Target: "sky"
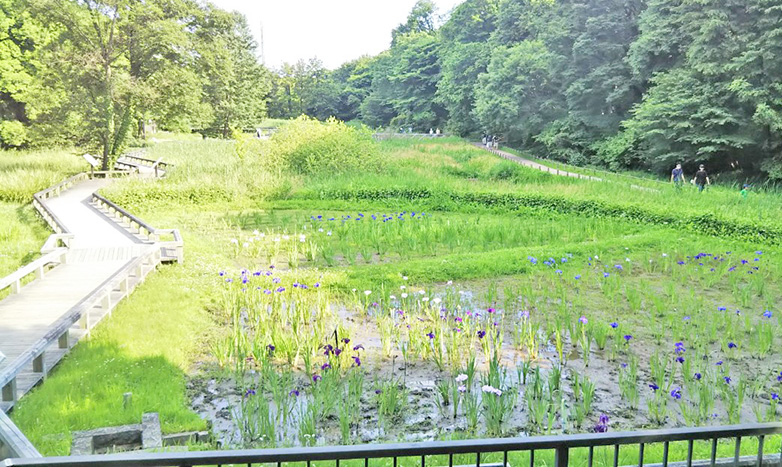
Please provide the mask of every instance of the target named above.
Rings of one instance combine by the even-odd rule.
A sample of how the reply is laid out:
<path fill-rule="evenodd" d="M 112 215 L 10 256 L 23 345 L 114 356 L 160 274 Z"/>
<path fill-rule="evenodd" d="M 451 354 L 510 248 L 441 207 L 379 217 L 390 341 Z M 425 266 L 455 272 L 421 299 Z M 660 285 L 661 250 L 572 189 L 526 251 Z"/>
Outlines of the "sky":
<path fill-rule="evenodd" d="M 221 9 L 238 11 L 244 14 L 259 46 L 261 42 L 261 25 L 263 23 L 264 63 L 271 68 L 279 68 L 283 62 L 294 63 L 301 59 L 307 60 L 316 57 L 322 61 L 327 68 L 334 69 L 346 62 L 366 54 L 374 55 L 390 47 L 392 29 L 405 21 L 416 0 L 211 0 Z M 435 0 L 439 14 L 447 13 L 462 0 Z"/>

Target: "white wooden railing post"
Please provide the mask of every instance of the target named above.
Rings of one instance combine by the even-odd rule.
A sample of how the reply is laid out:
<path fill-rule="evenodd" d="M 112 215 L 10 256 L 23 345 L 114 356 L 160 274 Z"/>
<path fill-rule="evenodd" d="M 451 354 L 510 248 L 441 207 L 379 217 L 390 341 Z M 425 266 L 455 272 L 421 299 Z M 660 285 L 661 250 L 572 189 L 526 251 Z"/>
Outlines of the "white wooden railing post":
<path fill-rule="evenodd" d="M 45 352 L 42 352 L 41 354 L 34 358 L 32 364 L 34 373 L 42 373 L 44 380 L 47 374 L 45 364 Z"/>
<path fill-rule="evenodd" d="M 108 290 L 104 296 L 101 301 L 101 308 L 106 311 L 110 312 L 112 307 L 110 306 L 112 305 L 111 298 L 111 290 Z"/>
<path fill-rule="evenodd" d="M 79 321 L 79 327 L 84 330 L 86 331 L 87 335 L 89 335 L 90 325 L 89 313 L 89 309 L 86 309 L 81 315 Z"/>
<path fill-rule="evenodd" d="M 58 341 L 58 348 L 61 349 L 68 349 L 69 347 L 69 330 L 65 330 L 65 332 L 59 336 Z"/>
<path fill-rule="evenodd" d="M 10 402 L 14 403 L 18 400 L 17 397 L 17 384 L 15 376 L 14 378 L 3 386 L 2 391 L 2 402 Z"/>

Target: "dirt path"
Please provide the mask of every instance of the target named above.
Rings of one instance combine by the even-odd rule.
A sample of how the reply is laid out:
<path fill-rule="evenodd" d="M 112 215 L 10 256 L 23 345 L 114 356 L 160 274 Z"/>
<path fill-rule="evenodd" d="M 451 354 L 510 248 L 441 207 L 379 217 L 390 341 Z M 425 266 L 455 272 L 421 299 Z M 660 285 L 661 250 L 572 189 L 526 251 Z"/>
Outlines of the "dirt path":
<path fill-rule="evenodd" d="M 556 175 L 596 181 L 605 181 L 600 178 L 577 173 L 569 172 L 549 167 L 544 165 L 512 154 L 498 149 L 488 148 L 484 145 L 480 143 L 474 143 L 475 146 L 487 150 L 500 157 L 520 164 L 524 166 L 550 173 Z"/>
<path fill-rule="evenodd" d="M 612 181 L 597 177 L 556 169 L 510 153 L 496 149 L 488 148 L 483 144 L 479 143 L 473 143 L 475 146 L 488 151 L 500 157 L 530 168 L 543 171 L 555 175 L 602 182 L 607 182 L 611 183 Z M 661 191 L 653 188 L 630 184 L 630 188 L 650 192 L 658 192 Z"/>

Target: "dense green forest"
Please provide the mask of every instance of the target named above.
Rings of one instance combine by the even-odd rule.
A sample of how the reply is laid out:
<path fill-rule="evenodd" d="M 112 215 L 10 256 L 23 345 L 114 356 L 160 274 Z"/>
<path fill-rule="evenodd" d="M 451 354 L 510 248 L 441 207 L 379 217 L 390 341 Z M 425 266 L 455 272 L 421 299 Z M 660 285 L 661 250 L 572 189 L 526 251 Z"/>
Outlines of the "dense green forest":
<path fill-rule="evenodd" d="M 344 120 L 358 119 L 372 126 L 413 127 L 420 130 L 441 126 L 458 135 L 499 134 L 509 144 L 570 163 L 603 165 L 612 168 L 646 168 L 665 172 L 679 159 L 689 168 L 704 162 L 720 172 L 764 173 L 773 179 L 782 179 L 782 113 L 782 0 L 467 0 L 455 9 L 441 27 L 435 28 L 433 4 L 420 0 L 407 22 L 394 31 L 391 48 L 378 56 L 347 63 L 333 73 L 321 73 L 315 63 L 302 64 L 287 71 L 286 78 L 299 85 L 277 84 L 274 101 L 294 87 L 303 90 L 294 109 L 272 105 L 269 110 L 277 116 L 291 116 L 303 111 L 319 117 L 334 114 Z"/>
<path fill-rule="evenodd" d="M 666 171 L 678 160 L 689 169 L 704 161 L 713 170 L 782 178 L 782 0 L 467 0 L 441 21 L 431 0 L 419 0 L 405 22 L 392 31 L 390 49 L 374 57 L 362 57 L 329 71 L 316 58 L 270 70 L 260 64 L 244 17 L 205 4 L 184 0 L 0 0 L 0 141 L 5 147 L 66 142 L 99 145 L 105 154 L 117 154 L 130 137 L 143 137 L 143 121 L 155 121 L 159 128 L 227 136 L 233 128 L 250 129 L 264 117 L 288 118 L 306 114 L 323 120 L 331 116 L 376 127 L 427 129 L 439 127 L 456 134 L 475 137 L 485 132 L 500 135 L 507 144 L 571 163 Z"/>
<path fill-rule="evenodd" d="M 229 137 L 231 129 L 252 126 L 264 117 L 271 79 L 270 72 L 260 65 L 256 57 L 254 42 L 243 15 L 223 11 L 211 5 L 184 0 L 106 0 L 0 0 L 0 141 L 5 146 L 72 144 L 100 149 L 104 156 L 116 156 L 130 143 L 129 138 L 144 136 L 144 122 L 155 122 L 158 128 L 176 131 L 198 131 Z"/>

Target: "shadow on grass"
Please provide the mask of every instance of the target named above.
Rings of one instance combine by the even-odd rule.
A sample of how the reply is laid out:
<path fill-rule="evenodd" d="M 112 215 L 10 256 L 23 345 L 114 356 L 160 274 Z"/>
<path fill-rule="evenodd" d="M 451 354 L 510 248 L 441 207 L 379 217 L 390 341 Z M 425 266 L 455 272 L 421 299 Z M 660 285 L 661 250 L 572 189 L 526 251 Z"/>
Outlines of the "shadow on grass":
<path fill-rule="evenodd" d="M 189 409 L 185 387 L 185 374 L 181 369 L 161 356 L 133 358 L 119 345 L 113 342 L 86 342 L 76 347 L 53 372 L 44 384 L 23 398 L 12 414 L 12 419 L 43 455 L 69 455 L 72 432 L 109 426 L 140 423 L 143 413 L 158 411 L 164 433 L 205 429 L 205 422 Z M 132 393 L 131 403 L 126 406 L 123 402 L 125 393 Z"/>

